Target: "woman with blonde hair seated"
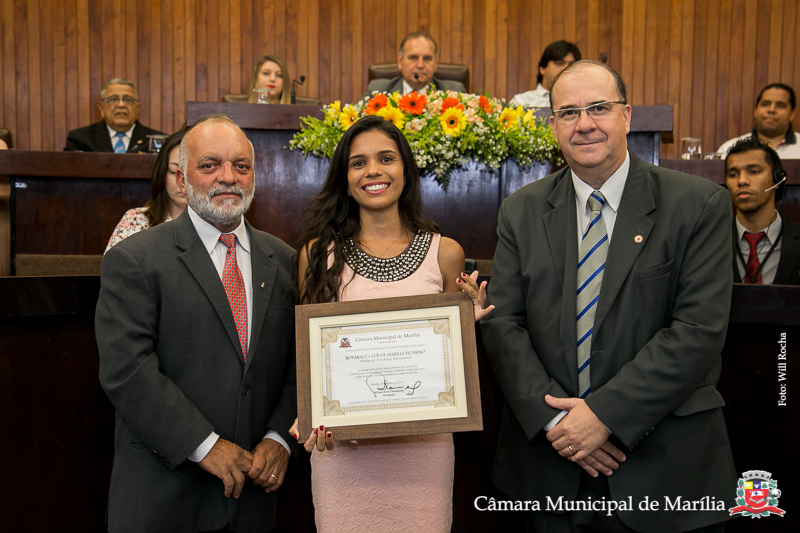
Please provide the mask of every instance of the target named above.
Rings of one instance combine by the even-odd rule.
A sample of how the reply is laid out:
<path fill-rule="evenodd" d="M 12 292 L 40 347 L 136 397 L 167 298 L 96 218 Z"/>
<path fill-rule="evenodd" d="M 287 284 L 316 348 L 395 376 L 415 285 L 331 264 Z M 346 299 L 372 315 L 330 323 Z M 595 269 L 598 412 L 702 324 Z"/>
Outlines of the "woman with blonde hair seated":
<path fill-rule="evenodd" d="M 291 104 L 291 85 L 290 78 L 286 64 L 276 55 L 264 55 L 257 63 L 252 75 L 248 95 L 248 103 L 254 103 Z M 266 101 L 259 100 L 260 91 Z"/>

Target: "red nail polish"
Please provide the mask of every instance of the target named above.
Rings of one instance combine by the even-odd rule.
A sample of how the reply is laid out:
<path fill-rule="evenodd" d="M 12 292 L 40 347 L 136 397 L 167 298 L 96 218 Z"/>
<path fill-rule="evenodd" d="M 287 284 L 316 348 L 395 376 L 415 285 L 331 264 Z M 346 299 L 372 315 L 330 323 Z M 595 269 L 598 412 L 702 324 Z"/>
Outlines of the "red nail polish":
<path fill-rule="evenodd" d="M 315 436 L 318 432 L 318 431 L 315 427 L 314 432 Z"/>
<path fill-rule="evenodd" d="M 327 435 L 328 438 L 332 437 L 332 433 L 330 432 L 328 432 Z"/>

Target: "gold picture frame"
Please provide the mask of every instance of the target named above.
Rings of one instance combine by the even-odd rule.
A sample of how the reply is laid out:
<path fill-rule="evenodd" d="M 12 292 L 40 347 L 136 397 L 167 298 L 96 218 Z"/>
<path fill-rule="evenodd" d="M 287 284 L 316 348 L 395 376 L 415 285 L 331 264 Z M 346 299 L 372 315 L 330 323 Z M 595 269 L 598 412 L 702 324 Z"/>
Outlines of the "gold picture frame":
<path fill-rule="evenodd" d="M 358 439 L 483 430 L 472 300 L 464 293 L 440 294 L 296 306 L 297 383 L 300 442 L 305 441 L 314 427 L 322 425 L 332 430 L 336 439 Z"/>

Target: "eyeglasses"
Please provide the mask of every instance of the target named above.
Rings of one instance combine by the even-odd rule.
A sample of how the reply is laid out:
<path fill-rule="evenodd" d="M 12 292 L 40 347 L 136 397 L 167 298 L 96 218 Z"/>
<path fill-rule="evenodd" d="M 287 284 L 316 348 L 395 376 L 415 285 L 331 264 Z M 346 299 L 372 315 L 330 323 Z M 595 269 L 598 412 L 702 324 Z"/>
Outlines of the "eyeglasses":
<path fill-rule="evenodd" d="M 103 99 L 102 100 L 105 104 L 110 105 L 117 105 L 121 101 L 127 106 L 131 106 L 138 102 L 138 100 L 134 98 L 129 96 L 125 96 L 121 98 L 115 95 L 114 96 L 110 96 Z"/>
<path fill-rule="evenodd" d="M 610 101 L 608 102 L 602 102 L 594 104 L 581 108 L 571 108 L 561 109 L 553 112 L 555 118 L 559 123 L 567 125 L 575 123 L 579 120 L 581 111 L 585 110 L 588 116 L 594 120 L 602 119 L 610 114 L 612 110 L 613 104 L 621 104 L 625 105 L 626 101 Z"/>

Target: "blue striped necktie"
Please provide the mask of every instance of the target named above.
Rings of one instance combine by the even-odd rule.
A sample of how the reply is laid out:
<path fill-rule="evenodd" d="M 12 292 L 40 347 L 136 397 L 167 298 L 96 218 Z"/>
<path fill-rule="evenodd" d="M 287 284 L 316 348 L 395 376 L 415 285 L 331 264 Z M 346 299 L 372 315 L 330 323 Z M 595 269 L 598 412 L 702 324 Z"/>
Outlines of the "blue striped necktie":
<path fill-rule="evenodd" d="M 119 132 L 116 134 L 117 140 L 114 147 L 114 152 L 117 153 L 125 153 L 125 147 L 123 141 L 125 134 L 124 132 Z"/>
<path fill-rule="evenodd" d="M 577 278 L 577 349 L 579 396 L 585 399 L 591 392 L 590 371 L 591 347 L 594 321 L 608 250 L 608 237 L 605 225 L 600 212 L 607 201 L 600 191 L 594 191 L 590 196 L 587 202 L 591 210 L 589 225 L 583 235 L 580 248 Z"/>

